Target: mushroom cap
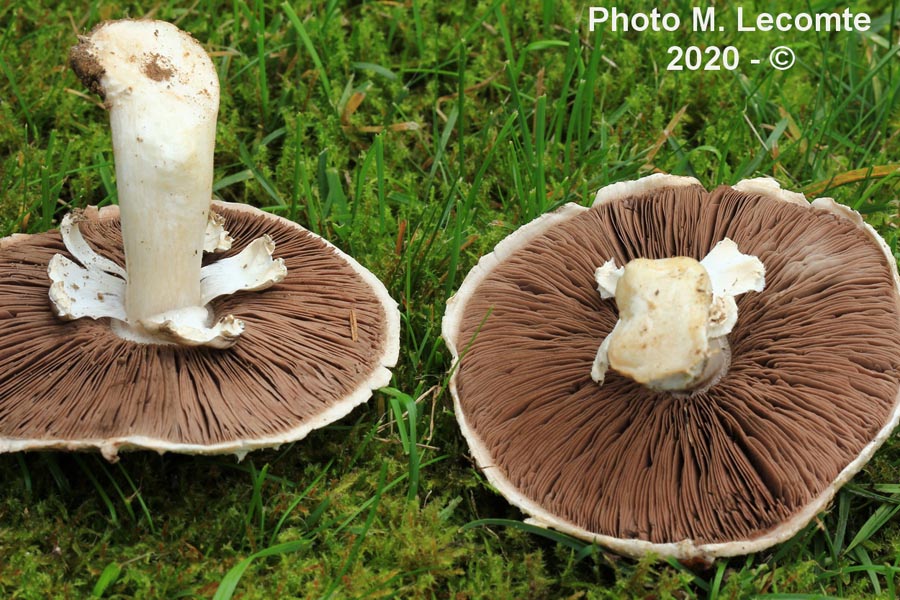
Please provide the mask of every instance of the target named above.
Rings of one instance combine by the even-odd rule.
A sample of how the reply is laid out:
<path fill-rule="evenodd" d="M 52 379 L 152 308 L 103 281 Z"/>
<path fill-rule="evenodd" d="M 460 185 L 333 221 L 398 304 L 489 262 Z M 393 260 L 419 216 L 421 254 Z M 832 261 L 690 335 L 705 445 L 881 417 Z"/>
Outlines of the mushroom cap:
<path fill-rule="evenodd" d="M 98 449 L 112 461 L 120 449 L 138 448 L 187 453 L 234 453 L 241 456 L 251 449 L 276 446 L 303 438 L 311 431 L 339 419 L 370 397 L 373 390 L 388 384 L 399 354 L 399 310 L 382 283 L 364 267 L 323 239 L 292 222 L 245 205 L 212 202 L 236 240 L 231 250 L 205 259 L 211 261 L 237 254 L 248 241 L 269 233 L 289 271 L 285 281 L 265 291 L 234 295 L 210 302 L 216 315 L 232 314 L 248 325 L 237 345 L 226 350 L 128 342 L 114 334 L 107 319 L 60 322 L 49 308 L 47 265 L 52 255 L 67 252 L 57 231 L 31 235 L 16 235 L 0 240 L 0 410 L 0 452 L 45 449 Z M 80 228 L 85 238 L 102 254 L 124 263 L 117 207 L 88 210 Z"/>
<path fill-rule="evenodd" d="M 900 306 L 896 262 L 884 241 L 854 212 L 825 198 L 809 204 L 801 195 L 781 190 L 772 179 L 749 180 L 709 192 L 691 178 L 656 175 L 603 188 L 591 208 L 568 204 L 518 229 L 478 262 L 448 303 L 442 333 L 456 361 L 450 387 L 458 420 L 475 460 L 493 486 L 537 523 L 636 557 L 647 553 L 701 561 L 758 551 L 788 539 L 824 509 L 838 488 L 862 468 L 900 420 Z M 593 271 L 612 257 L 620 266 L 635 258 L 702 257 L 725 236 L 766 265 L 765 290 L 738 297 L 739 319 L 729 337 L 731 366 L 717 384 L 694 393 L 654 392 L 613 371 L 601 387 L 590 379 L 591 364 L 598 347 L 617 322 L 616 305 L 598 293 Z"/>

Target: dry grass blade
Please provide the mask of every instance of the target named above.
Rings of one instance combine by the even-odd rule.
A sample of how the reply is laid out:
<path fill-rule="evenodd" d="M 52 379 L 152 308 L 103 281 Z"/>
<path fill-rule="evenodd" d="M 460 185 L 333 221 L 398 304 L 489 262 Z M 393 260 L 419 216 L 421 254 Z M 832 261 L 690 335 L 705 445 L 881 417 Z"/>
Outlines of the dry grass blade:
<path fill-rule="evenodd" d="M 884 178 L 900 172 L 900 163 L 899 163 L 855 169 L 837 174 L 828 179 L 810 184 L 803 188 L 803 193 L 809 197 L 815 197 L 829 189 L 866 180 Z"/>
<path fill-rule="evenodd" d="M 677 111 L 655 141 L 653 146 L 647 155 L 645 169 L 655 169 L 653 162 L 657 154 L 672 134 L 679 123 L 687 111 L 688 105 L 686 104 Z"/>

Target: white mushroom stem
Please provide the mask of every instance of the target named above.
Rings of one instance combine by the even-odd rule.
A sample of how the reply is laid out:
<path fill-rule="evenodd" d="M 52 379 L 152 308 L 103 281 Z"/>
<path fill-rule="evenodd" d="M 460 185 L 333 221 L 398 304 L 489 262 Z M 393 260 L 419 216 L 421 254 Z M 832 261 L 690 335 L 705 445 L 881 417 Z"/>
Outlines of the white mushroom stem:
<path fill-rule="evenodd" d="M 228 259 L 208 272 L 201 271 L 203 251 L 227 250 L 232 245 L 222 218 L 210 213 L 216 121 L 219 101 L 218 77 L 214 65 L 199 43 L 173 25 L 161 21 L 123 20 L 102 24 L 71 51 L 72 67 L 89 87 L 101 94 L 109 108 L 126 270 L 91 251 L 82 238 L 75 221 L 65 222 L 60 231 L 68 249 L 84 267 L 58 257 L 50 264 L 51 296 L 57 314 L 64 319 L 110 317 L 118 321 L 113 328 L 121 336 L 138 342 L 220 346 L 231 345 L 243 329 L 243 323 L 229 315 L 216 324 L 205 304 L 217 296 L 239 290 L 260 290 L 285 278 L 284 262 L 271 259 L 274 244 L 266 235 L 242 252 L 238 267 Z M 217 283 L 204 286 L 205 278 Z"/>
<path fill-rule="evenodd" d="M 735 296 L 750 291 L 762 291 L 765 285 L 764 266 L 758 258 L 740 253 L 735 242 L 726 238 L 717 244 L 702 261 L 681 257 L 654 260 L 636 259 L 619 268 L 612 259 L 599 268 L 595 274 L 602 299 L 615 298 L 619 311 L 619 319 L 612 331 L 600 345 L 591 372 L 592 378 L 602 385 L 607 369 L 611 368 L 652 389 L 672 391 L 689 391 L 708 383 L 726 366 L 729 352 L 725 336 L 733 329 L 738 317 Z"/>
<path fill-rule="evenodd" d="M 219 88 L 215 68 L 205 51 L 192 37 L 169 24 L 143 20 L 126 20 L 99 27 L 86 41 L 90 53 L 105 72 L 99 81 L 109 111 L 128 280 L 125 303 L 128 319 L 134 322 L 169 310 L 201 305 L 200 271 L 212 189 L 213 159 Z"/>

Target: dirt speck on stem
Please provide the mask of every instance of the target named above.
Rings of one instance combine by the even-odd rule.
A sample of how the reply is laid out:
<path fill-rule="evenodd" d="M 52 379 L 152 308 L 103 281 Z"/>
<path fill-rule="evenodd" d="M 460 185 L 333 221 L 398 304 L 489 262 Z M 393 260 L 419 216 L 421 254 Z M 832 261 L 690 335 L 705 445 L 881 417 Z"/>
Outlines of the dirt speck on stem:
<path fill-rule="evenodd" d="M 82 38 L 79 44 L 71 48 L 69 55 L 69 62 L 72 68 L 83 84 L 93 92 L 98 94 L 101 98 L 105 98 L 104 91 L 100 81 L 105 71 L 97 59 L 94 52 L 94 47 L 88 38 Z"/>
<path fill-rule="evenodd" d="M 155 53 L 149 55 L 148 59 L 144 63 L 142 67 L 142 72 L 152 80 L 161 82 L 172 78 L 175 73 L 175 68 L 167 58 Z"/>

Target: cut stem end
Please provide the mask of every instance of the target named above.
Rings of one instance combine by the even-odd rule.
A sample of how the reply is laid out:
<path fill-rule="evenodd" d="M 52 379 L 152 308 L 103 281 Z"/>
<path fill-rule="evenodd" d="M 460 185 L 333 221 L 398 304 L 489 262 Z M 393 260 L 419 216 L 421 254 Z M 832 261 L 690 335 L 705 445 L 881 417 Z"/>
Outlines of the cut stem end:
<path fill-rule="evenodd" d="M 610 368 L 653 390 L 692 393 L 707 389 L 722 379 L 730 364 L 730 348 L 726 337 L 736 323 L 738 315 L 734 297 L 750 290 L 761 291 L 764 286 L 764 267 L 758 258 L 740 253 L 734 243 L 726 237 L 700 262 L 687 257 L 659 259 L 636 259 L 619 268 L 611 260 L 596 270 L 596 278 L 601 297 L 615 299 L 619 309 L 619 321 L 599 347 L 591 372 L 592 378 L 602 385 L 606 371 Z"/>

